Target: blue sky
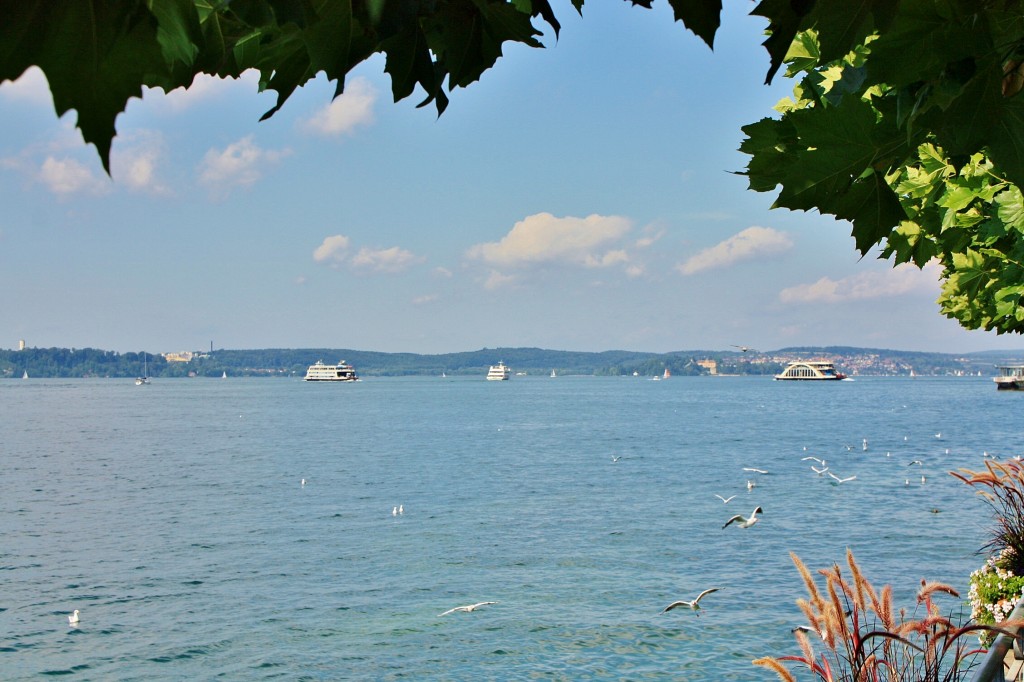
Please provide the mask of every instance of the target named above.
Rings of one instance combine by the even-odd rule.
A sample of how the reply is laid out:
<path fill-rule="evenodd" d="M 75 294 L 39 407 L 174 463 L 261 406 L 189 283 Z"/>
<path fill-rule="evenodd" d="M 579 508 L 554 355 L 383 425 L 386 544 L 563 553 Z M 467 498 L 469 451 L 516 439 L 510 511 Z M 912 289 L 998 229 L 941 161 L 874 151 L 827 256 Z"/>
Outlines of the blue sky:
<path fill-rule="evenodd" d="M 761 20 L 743 15 L 750 3 L 730 3 L 713 53 L 680 25 L 663 5 L 650 12 L 621 2 L 589 3 L 581 20 L 567 2 L 555 4 L 563 29 L 558 42 L 545 35 L 546 49 L 512 48 L 477 84 L 455 92 L 444 116 L 416 107 L 420 93 L 395 105 L 381 59 L 375 58 L 351 73 L 346 93 L 332 104 L 333 85 L 321 78 L 296 93 L 272 119 L 259 123 L 276 93 L 258 93 L 255 76 L 232 82 L 201 78 L 189 91 L 149 91 L 118 119 L 110 179 L 74 127 L 74 111 L 58 120 L 39 71 L 0 87 L 0 197 L 0 284 L 8 294 L 0 311 L 0 347 L 55 346 L 155 352 L 209 348 L 322 347 L 437 353 L 505 345 L 586 351 L 730 349 L 732 343 L 766 350 L 795 345 L 846 345 L 948 352 L 1024 348 L 1018 337 L 966 331 L 937 312 L 937 269 L 900 268 L 856 253 L 848 224 L 817 215 L 769 209 L 775 195 L 746 191 L 740 128 L 767 115 L 792 86 L 781 78 L 768 88 Z"/>

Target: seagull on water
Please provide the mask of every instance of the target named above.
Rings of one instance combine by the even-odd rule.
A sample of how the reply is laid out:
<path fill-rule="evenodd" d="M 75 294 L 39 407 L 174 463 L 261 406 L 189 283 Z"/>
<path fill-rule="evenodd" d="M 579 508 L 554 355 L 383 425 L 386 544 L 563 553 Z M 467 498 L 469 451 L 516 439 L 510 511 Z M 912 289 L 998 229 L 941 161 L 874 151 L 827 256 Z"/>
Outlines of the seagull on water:
<path fill-rule="evenodd" d="M 444 616 L 454 612 L 471 612 L 483 606 L 498 603 L 495 601 L 486 601 L 468 605 L 455 607 L 440 614 L 438 617 Z"/>
<path fill-rule="evenodd" d="M 920 460 L 913 460 L 906 465 L 908 466 L 919 465 L 923 466 L 923 462 Z"/>
<path fill-rule="evenodd" d="M 723 525 L 723 529 L 734 522 L 738 522 L 737 525 L 741 528 L 748 528 L 758 522 L 757 513 L 763 513 L 763 509 L 759 506 L 748 517 L 744 517 L 741 515 L 735 515 L 731 518 Z"/>
<path fill-rule="evenodd" d="M 618 462 L 621 458 L 622 456 L 620 455 L 618 456 L 612 456 L 612 462 Z"/>
<path fill-rule="evenodd" d="M 70 626 L 76 626 L 79 622 L 80 618 L 79 617 L 79 610 L 75 609 L 72 614 L 68 616 L 68 621 Z"/>
<path fill-rule="evenodd" d="M 715 498 L 716 497 L 726 504 L 734 498 L 737 496 L 733 495 L 727 498 L 717 494 L 715 494 Z"/>
<path fill-rule="evenodd" d="M 699 602 L 707 594 L 718 591 L 721 588 L 710 588 L 701 592 L 696 598 L 691 601 L 686 601 L 682 600 L 676 601 L 668 605 L 661 613 L 665 613 L 678 607 L 683 606 L 688 607 L 695 612 L 698 617 L 700 615 L 699 611 L 700 609 Z"/>
<path fill-rule="evenodd" d="M 831 472 L 828 472 L 829 476 L 835 480 L 840 484 L 857 479 L 855 475 L 850 477 L 842 478 L 835 475 Z"/>
<path fill-rule="evenodd" d="M 757 485 L 751 480 L 747 480 L 747 484 L 746 484 L 748 492 L 752 490 Z"/>
<path fill-rule="evenodd" d="M 393 507 L 392 514 L 393 516 L 397 516 L 398 514 L 398 510 L 397 506 L 395 507 Z"/>
<path fill-rule="evenodd" d="M 404 514 L 404 509 L 403 505 L 400 504 L 398 508 L 398 514 L 400 515 Z"/>

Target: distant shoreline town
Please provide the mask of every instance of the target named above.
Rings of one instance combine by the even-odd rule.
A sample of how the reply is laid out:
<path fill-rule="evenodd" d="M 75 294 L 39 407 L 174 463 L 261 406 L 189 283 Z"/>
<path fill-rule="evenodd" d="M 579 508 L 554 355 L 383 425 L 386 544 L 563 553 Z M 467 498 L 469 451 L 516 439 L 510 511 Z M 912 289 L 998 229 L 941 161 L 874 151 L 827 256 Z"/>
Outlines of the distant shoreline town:
<path fill-rule="evenodd" d="M 509 366 L 514 374 L 549 376 L 554 369 L 558 376 L 584 375 L 603 376 L 656 376 L 668 370 L 672 376 L 774 375 L 793 360 L 829 359 L 839 371 L 850 376 L 992 376 L 996 365 L 1024 364 L 1024 351 L 991 351 L 955 354 L 832 346 L 818 347 L 792 347 L 763 352 L 737 346 L 735 350 L 699 350 L 656 353 L 629 351 L 582 352 L 525 348 L 485 348 L 473 351 L 442 354 L 393 353 L 330 348 L 185 351 L 154 353 L 144 351 L 123 353 L 89 348 L 33 348 L 22 342 L 17 350 L 0 350 L 0 378 L 114 378 L 139 376 L 144 366 L 151 377 L 302 377 L 309 365 L 321 360 L 331 363 L 343 360 L 354 366 L 362 377 L 383 376 L 433 376 L 486 375 L 488 367 L 500 361 Z"/>

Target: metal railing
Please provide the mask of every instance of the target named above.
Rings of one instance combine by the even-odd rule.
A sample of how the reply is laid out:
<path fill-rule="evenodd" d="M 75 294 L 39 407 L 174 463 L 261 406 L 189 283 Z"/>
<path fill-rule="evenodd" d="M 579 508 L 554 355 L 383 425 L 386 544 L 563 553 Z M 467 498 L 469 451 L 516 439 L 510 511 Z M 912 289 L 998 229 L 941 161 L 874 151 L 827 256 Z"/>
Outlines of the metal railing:
<path fill-rule="evenodd" d="M 1009 652 L 1013 649 L 1014 643 L 1021 635 L 1021 628 L 1010 628 L 1011 634 L 999 634 L 990 647 L 982 663 L 976 670 L 971 682 L 1006 682 L 1004 662 Z M 1017 604 L 1006 620 L 1024 620 L 1024 598 Z"/>

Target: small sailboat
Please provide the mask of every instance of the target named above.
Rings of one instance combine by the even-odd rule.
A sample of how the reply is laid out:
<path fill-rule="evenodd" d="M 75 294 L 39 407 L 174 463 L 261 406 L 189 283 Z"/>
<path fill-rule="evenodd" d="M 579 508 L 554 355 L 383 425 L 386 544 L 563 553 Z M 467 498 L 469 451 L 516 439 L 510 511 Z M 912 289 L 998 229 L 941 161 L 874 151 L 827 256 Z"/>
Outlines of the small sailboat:
<path fill-rule="evenodd" d="M 26 369 L 23 374 L 22 380 L 23 379 L 27 379 L 30 377 Z"/>
<path fill-rule="evenodd" d="M 224 371 L 221 378 L 224 379 L 228 378 L 226 372 L 227 371 Z"/>
<path fill-rule="evenodd" d="M 136 386 L 146 385 L 150 384 L 150 380 L 148 376 L 148 355 L 144 352 L 144 371 L 142 376 L 136 378 L 135 383 Z"/>
<path fill-rule="evenodd" d="M 663 374 L 663 378 L 666 379 L 670 378 L 671 376 L 670 370 L 666 367 Z"/>
<path fill-rule="evenodd" d="M 555 369 L 552 369 L 550 376 L 551 378 L 555 378 L 557 377 Z"/>

